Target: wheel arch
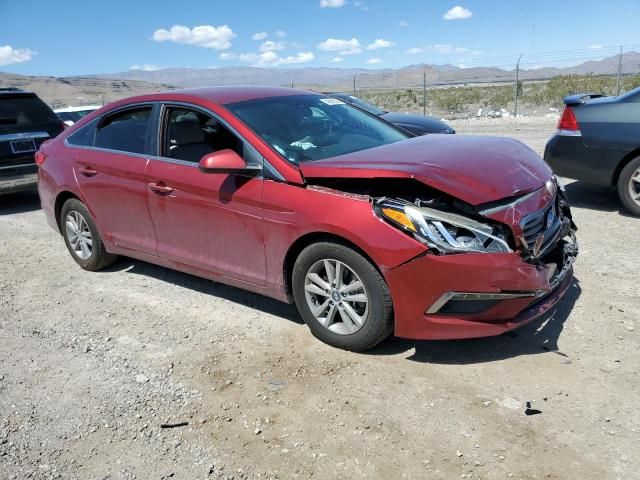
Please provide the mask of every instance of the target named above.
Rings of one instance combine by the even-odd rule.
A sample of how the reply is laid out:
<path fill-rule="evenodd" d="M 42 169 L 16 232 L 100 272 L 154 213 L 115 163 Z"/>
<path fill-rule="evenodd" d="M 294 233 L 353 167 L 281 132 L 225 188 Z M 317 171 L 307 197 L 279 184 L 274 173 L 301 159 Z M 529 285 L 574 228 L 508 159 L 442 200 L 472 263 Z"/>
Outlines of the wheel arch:
<path fill-rule="evenodd" d="M 371 263 L 381 275 L 384 279 L 384 276 L 379 266 L 366 251 L 353 242 L 342 236 L 336 234 L 324 232 L 312 232 L 299 237 L 289 248 L 284 258 L 283 271 L 284 289 L 289 302 L 293 301 L 292 281 L 293 269 L 296 260 L 301 252 L 307 247 L 315 243 L 327 242 L 339 244 L 352 249 L 361 255 Z"/>
<path fill-rule="evenodd" d="M 62 227 L 61 222 L 60 215 L 62 208 L 66 201 L 70 199 L 76 199 L 82 201 L 77 195 L 70 191 L 66 190 L 59 192 L 56 198 L 54 206 L 55 220 L 58 227 L 59 233 L 62 233 Z"/>
<path fill-rule="evenodd" d="M 612 186 L 615 187 L 617 186 L 622 170 L 626 167 L 626 165 L 636 158 L 640 156 L 640 146 L 623 157 L 621 161 L 617 165 L 612 178 Z"/>

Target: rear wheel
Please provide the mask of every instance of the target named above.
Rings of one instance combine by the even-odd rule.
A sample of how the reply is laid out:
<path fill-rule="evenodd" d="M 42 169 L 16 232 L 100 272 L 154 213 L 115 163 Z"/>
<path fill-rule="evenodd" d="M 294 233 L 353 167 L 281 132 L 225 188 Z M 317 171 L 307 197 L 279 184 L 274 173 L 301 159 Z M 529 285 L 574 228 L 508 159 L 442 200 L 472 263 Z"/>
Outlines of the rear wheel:
<path fill-rule="evenodd" d="M 117 257 L 107 252 L 91 215 L 85 205 L 77 199 L 68 199 L 62 207 L 60 215 L 60 223 L 62 232 L 66 245 L 74 260 L 85 270 L 94 271 L 100 270 L 113 264 Z"/>
<path fill-rule="evenodd" d="M 632 213 L 637 216 L 640 216 L 640 157 L 637 157 L 627 164 L 622 171 L 618 180 L 618 192 L 623 205 Z"/>
<path fill-rule="evenodd" d="M 359 253 L 343 245 L 323 242 L 310 245 L 301 252 L 294 265 L 292 280 L 294 297 L 298 310 L 315 337 L 328 344 L 345 350 L 362 351 L 371 348 L 389 336 L 393 328 L 393 311 L 390 292 L 383 278 L 374 266 Z"/>

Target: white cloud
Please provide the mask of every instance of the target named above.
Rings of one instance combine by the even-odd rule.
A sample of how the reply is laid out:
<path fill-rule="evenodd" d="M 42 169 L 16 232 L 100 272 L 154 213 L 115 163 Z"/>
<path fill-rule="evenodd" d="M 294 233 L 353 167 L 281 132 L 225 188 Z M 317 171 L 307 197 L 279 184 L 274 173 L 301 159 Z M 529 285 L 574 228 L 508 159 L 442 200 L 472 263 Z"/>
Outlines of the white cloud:
<path fill-rule="evenodd" d="M 439 54 L 471 54 L 476 55 L 482 53 L 482 51 L 476 50 L 471 50 L 464 47 L 460 47 L 448 44 L 437 44 L 433 45 L 427 45 L 425 49 L 431 50 Z"/>
<path fill-rule="evenodd" d="M 346 0 L 320 0 L 320 7 L 325 8 L 337 8 L 342 7 L 346 4 Z"/>
<path fill-rule="evenodd" d="M 368 51 L 369 50 L 374 50 L 391 47 L 396 43 L 394 42 L 382 39 L 377 39 L 372 43 L 367 46 Z"/>
<path fill-rule="evenodd" d="M 311 52 L 301 52 L 297 54 L 298 55 L 281 58 L 278 64 L 281 65 L 296 64 L 309 62 L 315 59 L 315 55 Z"/>
<path fill-rule="evenodd" d="M 239 60 L 245 62 L 255 62 L 258 58 L 258 54 L 252 52 L 248 53 L 241 54 L 237 54 L 230 52 L 223 52 L 218 56 L 222 60 Z"/>
<path fill-rule="evenodd" d="M 251 62 L 255 61 L 258 57 L 258 54 L 251 52 L 247 53 L 246 53 L 238 55 L 238 59 L 245 62 Z"/>
<path fill-rule="evenodd" d="M 256 66 L 275 66 L 305 63 L 313 60 L 315 57 L 312 52 L 301 52 L 293 56 L 281 57 L 276 53 L 272 51 L 269 51 L 259 54 L 254 64 Z"/>
<path fill-rule="evenodd" d="M 411 54 L 419 54 L 424 52 L 424 49 L 419 47 L 414 47 L 409 49 L 404 53 Z"/>
<path fill-rule="evenodd" d="M 268 38 L 268 33 L 266 32 L 258 32 L 251 36 L 252 40 L 259 41 L 266 40 L 264 39 Z"/>
<path fill-rule="evenodd" d="M 344 58 L 340 57 L 336 57 L 331 60 L 332 63 L 340 63 L 344 61 Z"/>
<path fill-rule="evenodd" d="M 469 10 L 460 6 L 455 6 L 448 11 L 442 16 L 446 20 L 452 20 L 467 19 L 472 17 L 472 12 Z"/>
<path fill-rule="evenodd" d="M 159 70 L 163 67 L 156 66 L 158 65 L 148 64 L 141 64 L 143 65 L 134 64 L 129 67 L 130 70 L 134 70 L 149 71 L 154 71 Z"/>
<path fill-rule="evenodd" d="M 599 50 L 604 48 L 604 46 L 600 44 L 593 44 L 588 46 L 588 49 L 595 50 Z"/>
<path fill-rule="evenodd" d="M 280 59 L 277 53 L 271 51 L 267 51 L 260 54 L 258 56 L 255 64 L 259 66 L 263 66 L 274 65 Z"/>
<path fill-rule="evenodd" d="M 259 49 L 261 52 L 276 51 L 282 50 L 286 48 L 285 44 L 282 42 L 276 42 L 269 40 L 261 44 Z"/>
<path fill-rule="evenodd" d="M 368 60 L 365 62 L 368 64 L 379 64 L 383 61 L 379 58 L 372 58 Z"/>
<path fill-rule="evenodd" d="M 369 9 L 369 8 L 364 2 L 360 1 L 355 1 L 353 4 L 355 7 L 363 11 L 368 11 Z"/>
<path fill-rule="evenodd" d="M 286 32 L 282 30 L 278 30 L 275 32 L 275 36 L 278 38 L 285 38 L 286 36 Z"/>
<path fill-rule="evenodd" d="M 159 42 L 170 41 L 182 44 L 194 45 L 205 48 L 212 48 L 218 50 L 224 50 L 231 47 L 231 40 L 237 36 L 227 24 L 217 27 L 209 25 L 196 26 L 191 29 L 188 27 L 180 25 L 174 25 L 169 30 L 163 29 L 159 29 L 154 32 L 152 39 Z"/>
<path fill-rule="evenodd" d="M 37 53 L 27 48 L 21 49 L 15 49 L 9 45 L 0 46 L 0 65 L 6 65 L 20 63 L 25 62 L 31 60 L 32 56 Z"/>
<path fill-rule="evenodd" d="M 330 38 L 317 45 L 317 49 L 325 51 L 337 51 L 341 56 L 358 54 L 362 52 L 361 43 L 355 38 L 350 39 L 352 40 L 336 39 Z"/>
<path fill-rule="evenodd" d="M 409 26 L 409 24 L 408 22 L 403 20 L 403 21 L 398 22 L 398 26 L 405 28 Z"/>

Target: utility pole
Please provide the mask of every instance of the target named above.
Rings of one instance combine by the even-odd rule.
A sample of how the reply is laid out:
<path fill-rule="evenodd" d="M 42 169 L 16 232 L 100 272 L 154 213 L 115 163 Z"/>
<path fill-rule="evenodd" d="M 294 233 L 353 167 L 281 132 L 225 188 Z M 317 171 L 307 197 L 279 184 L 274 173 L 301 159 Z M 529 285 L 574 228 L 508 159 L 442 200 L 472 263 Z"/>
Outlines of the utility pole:
<path fill-rule="evenodd" d="M 620 82 L 621 78 L 622 60 L 622 56 L 623 46 L 620 46 L 619 60 L 618 64 L 617 77 L 617 85 L 616 87 L 617 91 L 617 95 L 620 95 L 621 84 Z"/>
<path fill-rule="evenodd" d="M 514 117 L 518 116 L 517 115 L 518 94 L 519 74 L 519 67 L 522 54 L 520 54 L 516 66 L 515 86 L 514 91 Z"/>
<path fill-rule="evenodd" d="M 356 87 L 356 78 L 357 74 L 354 74 L 353 81 L 353 96 L 357 96 Z"/>
<path fill-rule="evenodd" d="M 426 67 L 425 65 L 423 72 L 423 116 L 426 116 Z"/>

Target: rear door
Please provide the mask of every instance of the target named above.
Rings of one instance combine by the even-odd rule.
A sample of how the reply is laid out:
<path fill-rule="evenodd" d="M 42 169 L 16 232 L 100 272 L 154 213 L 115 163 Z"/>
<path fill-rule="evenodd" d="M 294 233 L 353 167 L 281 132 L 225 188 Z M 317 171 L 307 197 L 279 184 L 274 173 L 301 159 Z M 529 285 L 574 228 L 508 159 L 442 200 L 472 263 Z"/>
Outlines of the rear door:
<path fill-rule="evenodd" d="M 34 94 L 25 92 L 0 92 L 0 176 L 4 177 L 22 175 L 36 172 L 34 156 L 35 152 L 44 141 L 57 135 L 63 130 L 61 122 L 51 109 Z"/>
<path fill-rule="evenodd" d="M 146 169 L 148 160 L 147 156 L 150 146 L 154 106 L 148 104 L 127 107 L 107 115 L 96 121 L 94 127 L 87 126 L 82 128 L 95 128 L 93 143 L 93 147 L 77 148 L 74 157 L 74 172 L 88 207 L 94 216 L 100 230 L 106 239 L 121 247 L 152 255 L 156 255 L 156 240 L 146 201 L 147 184 Z M 72 147 L 73 135 L 66 142 Z"/>

